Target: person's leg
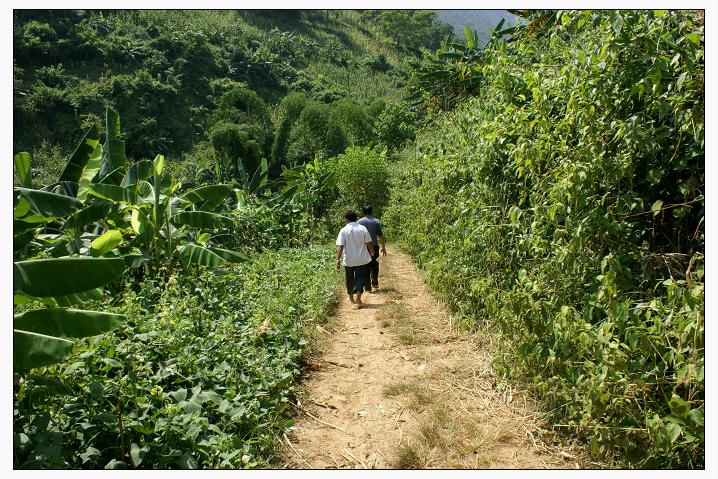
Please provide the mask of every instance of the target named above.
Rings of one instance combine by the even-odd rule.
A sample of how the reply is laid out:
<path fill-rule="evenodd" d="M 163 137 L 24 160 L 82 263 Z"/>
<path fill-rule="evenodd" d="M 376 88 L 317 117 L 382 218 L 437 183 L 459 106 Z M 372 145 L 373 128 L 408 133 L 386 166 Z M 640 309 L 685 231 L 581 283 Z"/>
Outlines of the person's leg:
<path fill-rule="evenodd" d="M 346 288 L 349 298 L 352 303 L 354 302 L 354 279 L 355 275 L 354 273 L 355 267 L 349 267 L 345 266 L 345 280 Z"/>
<path fill-rule="evenodd" d="M 365 290 L 368 292 L 372 292 L 372 288 L 378 287 L 378 260 L 379 256 L 378 250 L 378 246 L 375 245 L 375 251 L 376 255 L 371 257 L 371 262 L 367 265 L 368 271 L 365 283 Z"/>
<path fill-rule="evenodd" d="M 364 289 L 365 282 L 367 281 L 368 265 L 364 265 L 355 267 L 355 289 L 357 296 L 357 304 L 360 305 L 362 304 L 361 299 L 362 293 Z"/>
<path fill-rule="evenodd" d="M 375 245 L 376 256 L 372 258 L 372 262 L 370 264 L 370 274 L 371 286 L 376 289 L 378 286 L 379 262 L 379 247 Z"/>
<path fill-rule="evenodd" d="M 371 281 L 367 278 L 365 278 L 364 287 L 364 291 L 371 293 L 372 291 Z M 371 262 L 366 266 L 369 268 L 370 268 Z M 372 257 L 372 263 L 373 261 L 373 255 Z"/>

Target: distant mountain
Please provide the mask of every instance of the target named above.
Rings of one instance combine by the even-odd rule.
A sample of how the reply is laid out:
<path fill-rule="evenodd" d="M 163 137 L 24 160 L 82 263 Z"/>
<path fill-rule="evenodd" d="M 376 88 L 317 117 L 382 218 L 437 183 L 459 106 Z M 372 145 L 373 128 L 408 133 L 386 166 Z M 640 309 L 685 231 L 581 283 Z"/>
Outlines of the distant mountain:
<path fill-rule="evenodd" d="M 453 27 L 455 35 L 460 39 L 465 39 L 464 28 L 467 26 L 473 30 L 477 31 L 480 44 L 483 45 L 488 41 L 489 35 L 489 31 L 494 29 L 502 19 L 505 19 L 505 26 L 508 26 L 519 19 L 505 10 L 436 10 L 438 20 L 449 24 Z"/>

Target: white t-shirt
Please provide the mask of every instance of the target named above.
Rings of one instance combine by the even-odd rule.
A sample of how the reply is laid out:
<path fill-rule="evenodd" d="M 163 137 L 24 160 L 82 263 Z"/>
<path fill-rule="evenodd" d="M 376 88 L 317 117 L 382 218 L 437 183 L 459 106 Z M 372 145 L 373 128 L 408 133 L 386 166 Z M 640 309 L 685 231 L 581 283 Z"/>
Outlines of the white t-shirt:
<path fill-rule="evenodd" d="M 348 267 L 352 267 L 364 265 L 371 262 L 371 257 L 368 251 L 367 244 L 372 242 L 369 231 L 363 226 L 356 222 L 352 222 L 345 225 L 340 231 L 336 241 L 337 246 L 344 245 L 344 265 Z"/>

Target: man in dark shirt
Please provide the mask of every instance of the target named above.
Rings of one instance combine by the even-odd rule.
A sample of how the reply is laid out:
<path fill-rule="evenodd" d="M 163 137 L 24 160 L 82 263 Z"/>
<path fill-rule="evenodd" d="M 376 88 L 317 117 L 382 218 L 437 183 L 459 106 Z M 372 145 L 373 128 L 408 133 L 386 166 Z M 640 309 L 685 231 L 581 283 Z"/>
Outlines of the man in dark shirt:
<path fill-rule="evenodd" d="M 372 216 L 372 206 L 367 204 L 363 206 L 363 210 L 364 216 L 358 220 L 358 223 L 363 226 L 369 231 L 374 247 L 374 254 L 371 255 L 371 262 L 369 263 L 370 279 L 365 285 L 365 291 L 372 293 L 379 289 L 378 283 L 379 265 L 378 261 L 379 255 L 379 245 L 381 245 L 381 252 L 382 256 L 386 256 L 385 242 L 380 221 Z"/>

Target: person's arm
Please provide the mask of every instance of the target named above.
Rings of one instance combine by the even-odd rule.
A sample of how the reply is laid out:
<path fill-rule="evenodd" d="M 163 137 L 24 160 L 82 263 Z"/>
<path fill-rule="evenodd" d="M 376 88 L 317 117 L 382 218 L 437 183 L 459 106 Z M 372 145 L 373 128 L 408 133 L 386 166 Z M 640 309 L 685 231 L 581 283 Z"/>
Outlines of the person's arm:
<path fill-rule="evenodd" d="M 383 256 L 386 256 L 385 240 L 381 226 L 381 224 L 377 219 L 377 235 L 381 248 L 381 252 Z"/>
<path fill-rule="evenodd" d="M 370 241 L 366 243 L 366 244 L 371 256 L 374 256 L 375 252 L 374 251 L 374 246 L 373 241 Z"/>
<path fill-rule="evenodd" d="M 341 259 L 344 248 L 344 246 L 342 245 L 337 245 L 336 250 L 336 268 L 339 269 L 341 265 Z"/>

